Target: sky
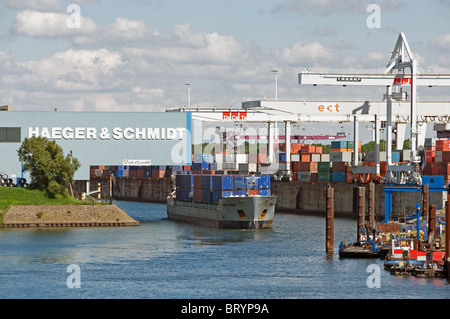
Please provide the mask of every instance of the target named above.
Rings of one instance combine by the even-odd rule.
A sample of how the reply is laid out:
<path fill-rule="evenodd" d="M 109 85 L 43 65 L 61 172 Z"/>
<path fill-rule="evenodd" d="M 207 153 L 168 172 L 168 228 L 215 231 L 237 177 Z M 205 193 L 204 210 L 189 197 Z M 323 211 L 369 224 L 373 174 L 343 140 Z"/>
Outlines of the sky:
<path fill-rule="evenodd" d="M 239 107 L 245 98 L 275 97 L 275 89 L 273 68 L 278 68 L 278 99 L 288 99 L 323 97 L 341 97 L 382 98 L 385 89 L 299 86 L 297 74 L 307 67 L 330 69 L 376 69 L 385 68 L 400 32 L 405 34 L 412 51 L 424 72 L 449 72 L 450 68 L 450 0 L 409 1 L 395 0 L 280 0 L 276 1 L 262 0 L 128 0 L 0 0 L 0 105 L 9 104 L 14 111 L 48 111 L 56 108 L 62 111 L 113 111 L 154 112 L 183 106 L 188 103 L 188 89 L 185 83 L 192 82 L 190 96 L 191 106 L 204 106 Z M 450 97 L 445 88 L 427 88 L 418 92 L 419 97 Z M 379 15 L 368 9 L 371 5 L 377 5 Z"/>

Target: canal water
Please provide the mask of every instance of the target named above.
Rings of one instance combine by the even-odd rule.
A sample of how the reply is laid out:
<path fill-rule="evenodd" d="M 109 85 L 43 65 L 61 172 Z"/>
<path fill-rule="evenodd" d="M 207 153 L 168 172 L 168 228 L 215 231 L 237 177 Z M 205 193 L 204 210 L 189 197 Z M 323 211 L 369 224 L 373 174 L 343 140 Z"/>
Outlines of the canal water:
<path fill-rule="evenodd" d="M 446 299 L 450 298 L 450 286 L 447 279 L 421 279 L 410 276 L 393 276 L 383 269 L 383 262 L 377 259 L 365 260 L 338 259 L 339 241 L 354 242 L 356 237 L 356 220 L 335 218 L 335 252 L 329 256 L 325 252 L 325 219 L 321 217 L 276 213 L 272 230 L 217 230 L 171 221 L 166 218 L 165 205 L 133 202 L 118 202 L 119 206 L 141 223 L 139 227 L 44 229 L 0 229 L 0 299 L 110 299 L 336 299 L 407 299 L 411 298 Z"/>

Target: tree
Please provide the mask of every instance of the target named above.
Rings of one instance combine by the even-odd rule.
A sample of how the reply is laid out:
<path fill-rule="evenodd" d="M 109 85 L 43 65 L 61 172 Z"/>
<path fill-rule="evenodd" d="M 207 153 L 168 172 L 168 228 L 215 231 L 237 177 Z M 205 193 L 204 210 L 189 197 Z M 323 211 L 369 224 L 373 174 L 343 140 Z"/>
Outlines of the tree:
<path fill-rule="evenodd" d="M 63 150 L 55 141 L 51 141 L 44 137 L 31 137 L 24 140 L 18 151 L 19 159 L 23 164 L 23 170 L 30 172 L 31 181 L 30 188 L 40 189 L 45 191 L 52 195 L 59 194 L 66 196 L 68 195 L 67 188 L 72 186 L 73 182 L 73 178 L 76 171 L 80 166 L 79 161 L 71 153 L 64 157 Z"/>

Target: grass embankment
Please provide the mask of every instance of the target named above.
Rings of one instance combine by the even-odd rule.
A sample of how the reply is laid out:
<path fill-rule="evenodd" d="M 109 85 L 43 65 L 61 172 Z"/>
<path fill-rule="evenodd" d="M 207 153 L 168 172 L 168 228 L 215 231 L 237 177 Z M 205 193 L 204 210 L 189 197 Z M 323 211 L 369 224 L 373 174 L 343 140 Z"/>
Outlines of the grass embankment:
<path fill-rule="evenodd" d="M 23 188 L 0 187 L 0 210 L 4 210 L 8 209 L 12 205 L 65 205 L 82 204 L 86 204 L 86 203 L 68 196 L 66 198 L 60 195 L 56 195 L 53 197 L 49 196 L 46 192 L 38 190 L 31 190 Z"/>
<path fill-rule="evenodd" d="M 89 226 L 103 226 L 107 225 L 118 226 L 136 226 L 140 224 L 115 205 L 109 205 L 106 203 L 97 203 L 81 201 L 70 197 L 64 197 L 60 195 L 50 196 L 45 191 L 31 190 L 19 188 L 0 187 L 0 228 L 5 227 L 17 227 L 17 225 L 33 225 L 30 227 L 42 227 L 38 225 L 44 225 L 52 224 L 52 227 L 57 227 L 71 223 L 77 225 L 81 223 L 89 223 Z"/>
<path fill-rule="evenodd" d="M 84 205 L 89 203 L 81 201 L 69 196 L 68 197 L 64 197 L 61 195 L 50 196 L 49 194 L 43 191 L 39 190 L 33 190 L 22 188 L 4 187 L 0 187 L 0 227 L 3 223 L 3 219 L 10 206 L 17 205 Z"/>

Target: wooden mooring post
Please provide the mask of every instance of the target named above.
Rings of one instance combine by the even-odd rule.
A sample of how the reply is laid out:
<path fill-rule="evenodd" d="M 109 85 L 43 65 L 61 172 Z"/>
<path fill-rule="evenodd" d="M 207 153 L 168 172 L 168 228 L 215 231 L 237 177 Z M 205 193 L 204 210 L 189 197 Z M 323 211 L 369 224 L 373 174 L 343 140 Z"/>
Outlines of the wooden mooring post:
<path fill-rule="evenodd" d="M 369 221 L 369 225 L 370 229 L 374 229 L 375 227 L 375 185 L 372 181 L 369 185 L 368 204 Z"/>
<path fill-rule="evenodd" d="M 448 225 L 450 218 L 450 205 L 449 201 L 450 197 L 450 194 L 447 194 L 447 199 L 445 207 L 445 221 L 446 225 L 445 232 L 445 258 L 446 262 L 445 264 L 447 272 L 447 278 L 450 278 L 450 228 L 449 230 Z"/>
<path fill-rule="evenodd" d="M 334 189 L 329 184 L 326 190 L 326 251 L 327 253 L 335 251 L 334 250 Z"/>
<path fill-rule="evenodd" d="M 365 188 L 363 187 L 356 187 L 355 189 L 354 187 L 353 200 L 353 206 L 355 215 L 358 216 L 358 220 L 357 239 L 357 243 L 361 243 L 361 232 L 362 230 L 365 226 Z"/>
<path fill-rule="evenodd" d="M 422 194 L 423 198 L 422 203 L 422 218 L 428 218 L 429 212 L 429 185 L 426 183 L 425 183 L 422 188 Z"/>

